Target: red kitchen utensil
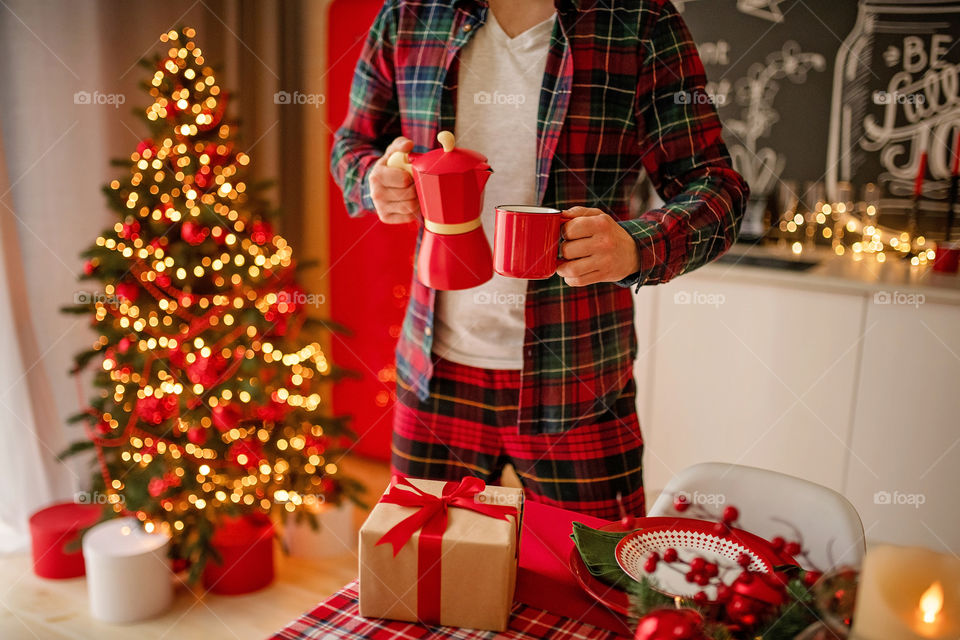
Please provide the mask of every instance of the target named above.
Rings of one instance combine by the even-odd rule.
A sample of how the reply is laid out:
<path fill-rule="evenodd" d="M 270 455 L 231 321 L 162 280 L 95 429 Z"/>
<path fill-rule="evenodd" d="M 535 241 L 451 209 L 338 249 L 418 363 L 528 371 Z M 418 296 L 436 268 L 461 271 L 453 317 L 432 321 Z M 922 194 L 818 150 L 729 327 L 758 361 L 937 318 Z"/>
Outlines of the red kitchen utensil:
<path fill-rule="evenodd" d="M 424 229 L 416 266 L 417 277 L 426 286 L 440 290 L 457 290 L 475 287 L 491 279 L 493 274 L 491 249 L 482 228 L 481 215 L 484 188 L 492 172 L 485 156 L 470 150 L 456 148 L 454 135 L 448 131 L 441 131 L 436 137 L 443 147 L 417 156 L 394 152 L 387 161 L 388 166 L 408 171 L 413 177 L 423 219 Z"/>

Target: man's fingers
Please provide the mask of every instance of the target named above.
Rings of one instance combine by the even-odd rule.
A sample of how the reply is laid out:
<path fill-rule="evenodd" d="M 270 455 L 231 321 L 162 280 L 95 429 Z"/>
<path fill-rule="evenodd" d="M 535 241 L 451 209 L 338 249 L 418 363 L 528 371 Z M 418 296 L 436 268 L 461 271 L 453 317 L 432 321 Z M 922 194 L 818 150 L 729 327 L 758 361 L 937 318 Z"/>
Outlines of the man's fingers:
<path fill-rule="evenodd" d="M 590 244 L 583 239 L 577 240 L 566 240 L 561 243 L 561 253 L 563 258 L 567 260 L 572 260 L 585 257 L 591 255 Z"/>
<path fill-rule="evenodd" d="M 403 224 L 416 221 L 417 219 L 415 215 L 397 211 L 388 211 L 382 213 L 378 211 L 378 215 L 381 221 L 386 224 Z"/>
<path fill-rule="evenodd" d="M 413 201 L 417 201 L 417 196 L 415 188 L 412 185 L 405 188 L 393 188 L 381 187 L 375 190 L 375 198 L 380 201 L 386 203 Z"/>
<path fill-rule="evenodd" d="M 406 224 L 416 221 L 416 216 L 408 214 L 390 214 L 381 217 L 381 221 L 385 224 Z"/>
<path fill-rule="evenodd" d="M 594 272 L 598 270 L 597 260 L 592 257 L 587 257 L 563 262 L 558 266 L 557 273 L 564 278 L 579 278 Z"/>
<path fill-rule="evenodd" d="M 600 271 L 594 271 L 589 274 L 578 277 L 565 277 L 564 282 L 569 286 L 578 287 L 585 286 L 602 282 L 600 275 Z"/>
<path fill-rule="evenodd" d="M 390 167 L 384 166 L 379 169 L 376 177 L 378 182 L 384 187 L 390 189 L 401 189 L 409 187 L 413 184 L 413 178 L 407 171 Z"/>
<path fill-rule="evenodd" d="M 598 217 L 592 216 L 576 217 L 569 220 L 563 224 L 562 231 L 562 235 L 565 240 L 574 240 L 591 236 L 600 229 L 601 218 Z"/>
<path fill-rule="evenodd" d="M 561 212 L 563 217 L 567 218 L 590 217 L 590 216 L 603 215 L 603 211 L 599 209 L 580 206 L 576 206 Z"/>

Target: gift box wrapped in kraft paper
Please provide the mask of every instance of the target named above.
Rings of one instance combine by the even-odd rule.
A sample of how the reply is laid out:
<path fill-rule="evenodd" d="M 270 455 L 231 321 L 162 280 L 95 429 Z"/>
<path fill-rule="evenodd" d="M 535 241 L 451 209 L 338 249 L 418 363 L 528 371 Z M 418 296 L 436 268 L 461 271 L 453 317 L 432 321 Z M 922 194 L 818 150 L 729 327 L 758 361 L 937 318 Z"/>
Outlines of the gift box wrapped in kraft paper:
<path fill-rule="evenodd" d="M 481 479 L 469 477 L 457 482 L 432 481 L 395 476 L 390 487 L 370 513 L 359 534 L 359 611 L 362 616 L 497 631 L 506 630 L 513 601 L 518 557 L 519 533 L 523 502 L 523 490 L 485 485 Z"/>

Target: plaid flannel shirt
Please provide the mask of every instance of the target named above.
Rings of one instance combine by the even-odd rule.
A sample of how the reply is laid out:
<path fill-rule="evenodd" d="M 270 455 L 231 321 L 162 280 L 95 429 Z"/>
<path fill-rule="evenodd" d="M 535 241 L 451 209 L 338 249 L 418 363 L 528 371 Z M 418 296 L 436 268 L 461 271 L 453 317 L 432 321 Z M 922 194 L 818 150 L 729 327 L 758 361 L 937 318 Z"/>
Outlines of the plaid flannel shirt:
<path fill-rule="evenodd" d="M 704 70 L 689 32 L 674 6 L 668 0 L 556 0 L 558 18 L 551 38 L 539 104 L 537 178 L 539 204 L 562 209 L 580 205 L 604 210 L 632 235 L 640 248 L 641 270 L 620 282 L 570 288 L 559 276 L 529 282 L 525 305 L 526 324 L 518 427 L 524 432 L 556 433 L 591 421 L 611 407 L 632 373 L 636 353 L 631 286 L 662 283 L 717 258 L 734 242 L 749 189 L 731 167 L 715 108 L 706 97 Z M 459 51 L 485 22 L 489 9 L 486 0 L 386 0 L 368 35 L 354 75 L 348 115 L 335 137 L 331 167 L 351 216 L 374 210 L 366 175 L 395 136 L 412 138 L 415 152 L 432 150 L 439 130 L 454 129 Z M 426 400 L 433 368 L 431 353 L 436 293 L 415 278 L 396 353 L 398 381 Z M 628 215 L 629 191 L 643 167 L 665 204 L 631 219 Z"/>

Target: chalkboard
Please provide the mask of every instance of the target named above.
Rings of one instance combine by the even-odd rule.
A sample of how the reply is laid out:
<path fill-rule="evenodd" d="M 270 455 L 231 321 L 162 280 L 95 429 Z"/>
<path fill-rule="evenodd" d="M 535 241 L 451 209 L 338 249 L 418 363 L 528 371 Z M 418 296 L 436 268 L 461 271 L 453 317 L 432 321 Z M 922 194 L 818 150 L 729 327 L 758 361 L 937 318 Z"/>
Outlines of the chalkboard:
<path fill-rule="evenodd" d="M 929 154 L 923 195 L 934 203 L 925 205 L 935 217 L 943 211 L 960 120 L 960 0 L 675 0 L 700 50 L 710 83 L 708 87 L 724 123 L 725 138 L 737 168 L 743 173 L 756 197 L 766 197 L 783 180 L 824 182 L 829 198 L 836 199 L 838 183 L 851 182 L 856 195 L 870 182 L 879 185 L 886 211 L 907 208 L 923 150 Z"/>

